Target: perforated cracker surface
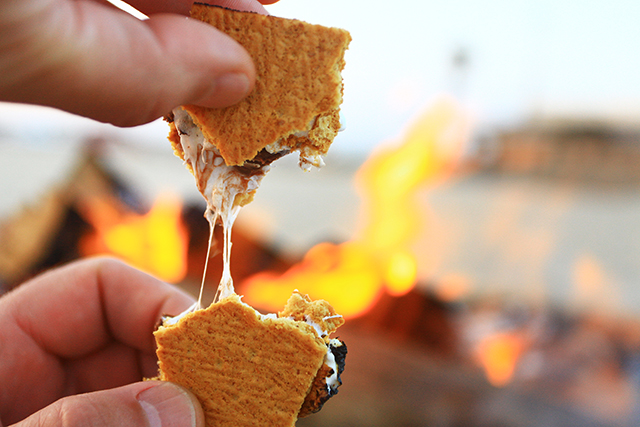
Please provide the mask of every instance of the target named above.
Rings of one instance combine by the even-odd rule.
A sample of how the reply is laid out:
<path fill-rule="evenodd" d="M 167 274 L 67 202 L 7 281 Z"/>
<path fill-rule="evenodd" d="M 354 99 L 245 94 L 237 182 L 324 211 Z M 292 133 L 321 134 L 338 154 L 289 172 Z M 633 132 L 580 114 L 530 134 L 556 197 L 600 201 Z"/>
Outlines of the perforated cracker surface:
<path fill-rule="evenodd" d="M 160 327 L 155 333 L 161 380 L 171 381 L 189 389 L 198 397 L 204 409 L 207 426 L 293 426 L 305 398 L 318 371 L 323 364 L 327 349 L 324 341 L 312 332 L 312 328 L 308 325 L 288 319 L 271 319 L 261 320 L 253 309 L 241 303 L 238 296 L 234 295 L 206 308 L 189 314 L 174 325 Z"/>
<path fill-rule="evenodd" d="M 253 59 L 257 72 L 256 88 L 247 98 L 235 105 L 221 109 L 212 109 L 190 105 L 184 107 L 209 140 L 218 148 L 227 165 L 239 165 L 255 156 L 262 148 L 283 138 L 286 145 L 294 148 L 312 146 L 325 153 L 339 129 L 339 107 L 342 101 L 342 80 L 340 72 L 344 67 L 344 53 L 351 39 L 349 33 L 345 30 L 309 24 L 301 21 L 286 19 L 246 12 L 238 12 L 218 7 L 195 3 L 191 12 L 192 17 L 208 23 L 223 31 L 244 46 Z M 310 122 L 314 124 L 307 136 L 294 135 L 309 129 Z"/>

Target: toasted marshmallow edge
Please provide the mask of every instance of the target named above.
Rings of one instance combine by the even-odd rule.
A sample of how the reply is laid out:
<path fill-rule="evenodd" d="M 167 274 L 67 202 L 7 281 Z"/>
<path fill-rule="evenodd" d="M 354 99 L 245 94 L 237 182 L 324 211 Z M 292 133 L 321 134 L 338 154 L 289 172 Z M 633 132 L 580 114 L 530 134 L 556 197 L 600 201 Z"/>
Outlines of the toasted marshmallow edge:
<path fill-rule="evenodd" d="M 188 314 L 197 310 L 199 306 L 198 302 L 196 302 L 193 304 L 183 312 L 175 316 L 171 316 L 163 315 L 161 319 L 161 326 L 168 327 L 166 326 L 171 326 L 176 324 L 183 318 Z"/>
<path fill-rule="evenodd" d="M 320 168 L 325 166 L 323 156 L 318 149 L 312 146 L 303 146 L 296 150 L 299 154 L 299 167 L 306 172 L 310 171 L 313 167 Z M 309 133 L 316 123 L 318 115 L 310 120 L 305 130 L 295 131 L 288 135 L 284 136 L 273 143 L 269 144 L 265 148 L 268 152 L 274 154 L 284 150 L 291 150 L 291 146 L 287 146 L 285 142 L 288 136 L 292 135 L 298 138 L 309 138 Z"/>
<path fill-rule="evenodd" d="M 179 135 L 184 155 L 184 162 L 190 166 L 196 179 L 199 190 L 207 202 L 208 208 L 221 213 L 225 208 L 230 209 L 226 204 L 230 201 L 235 201 L 237 195 L 255 191 L 270 168 L 268 165 L 263 167 L 260 173 L 247 177 L 237 172 L 233 166 L 227 166 L 215 145 L 206 139 L 187 111 L 179 107 L 173 110 L 175 125 Z"/>
<path fill-rule="evenodd" d="M 344 358 L 346 354 L 346 347 L 344 343 L 333 337 L 330 341 L 328 345 L 329 350 L 326 357 L 325 362 L 333 371 L 331 375 L 326 378 L 326 382 L 328 391 L 328 396 L 330 397 L 334 395 L 338 392 L 338 388 L 342 383 L 340 376 L 344 367 Z M 339 364 L 335 354 L 341 354 L 342 359 Z"/>

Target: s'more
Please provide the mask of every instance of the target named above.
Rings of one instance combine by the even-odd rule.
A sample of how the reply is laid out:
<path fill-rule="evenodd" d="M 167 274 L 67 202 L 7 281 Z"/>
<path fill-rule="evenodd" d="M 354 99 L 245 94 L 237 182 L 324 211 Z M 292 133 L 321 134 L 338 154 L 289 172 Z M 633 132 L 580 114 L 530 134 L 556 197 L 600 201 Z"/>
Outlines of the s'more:
<path fill-rule="evenodd" d="M 202 310 L 193 311 L 176 320 L 167 317 L 155 333 L 160 372 L 159 379 L 174 382 L 192 391 L 202 404 L 207 426 L 270 426 L 287 427 L 294 426 L 297 419 L 319 411 L 327 400 L 338 392 L 347 350 L 343 342 L 329 335 L 345 322 L 325 300 L 312 301 L 305 295 L 294 292 L 282 311 L 277 314 L 262 315 L 235 295 L 223 299 Z"/>
<path fill-rule="evenodd" d="M 251 202 L 257 188 L 273 162 L 285 155 L 297 152 L 302 169 L 322 166 L 324 156 L 341 128 L 340 114 L 343 92 L 341 72 L 345 64 L 344 55 L 352 37 L 345 30 L 314 25 L 300 21 L 231 10 L 196 2 L 190 16 L 212 25 L 238 41 L 250 54 L 256 67 L 257 77 L 254 92 L 237 104 L 223 109 L 212 109 L 191 105 L 177 107 L 166 118 L 170 128 L 169 139 L 176 155 L 181 158 L 195 178 L 197 187 L 207 203 L 205 215 L 212 227 L 220 222 L 224 229 L 223 273 L 214 302 L 204 309 L 200 300 L 191 310 L 174 317 L 165 317 L 155 333 L 159 366 L 159 379 L 174 382 L 192 390 L 204 408 L 207 426 L 294 426 L 297 419 L 318 411 L 339 389 L 347 351 L 346 344 L 331 336 L 345 321 L 327 301 L 314 301 L 295 290 L 281 313 L 264 315 L 247 304 L 235 292 L 229 269 L 232 225 L 241 206 Z"/>

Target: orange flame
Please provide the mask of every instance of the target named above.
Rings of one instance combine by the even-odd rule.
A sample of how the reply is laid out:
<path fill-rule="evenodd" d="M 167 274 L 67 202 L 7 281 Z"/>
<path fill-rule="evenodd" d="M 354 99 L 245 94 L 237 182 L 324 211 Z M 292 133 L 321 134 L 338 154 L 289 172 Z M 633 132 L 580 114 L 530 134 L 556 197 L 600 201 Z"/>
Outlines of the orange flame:
<path fill-rule="evenodd" d="M 165 281 L 176 283 L 185 277 L 187 268 L 188 233 L 181 219 L 181 203 L 175 196 L 163 195 L 156 200 L 148 213 L 141 215 L 131 212 L 121 212 L 114 203 L 102 197 L 86 200 L 82 210 L 86 220 L 94 226 L 96 233 L 86 236 L 81 243 L 81 252 L 85 256 L 102 254 L 114 256 Z"/>
<path fill-rule="evenodd" d="M 314 298 L 330 299 L 333 306 L 343 316 L 353 316 L 368 308 L 376 301 L 379 290 L 379 275 L 373 259 L 367 249 L 357 242 L 349 242 L 338 245 L 327 243 L 321 243 L 310 249 L 301 262 L 280 276 L 270 273 L 260 273 L 248 279 L 245 296 L 250 303 L 271 310 L 277 310 L 288 298 L 294 288 L 310 294 Z"/>
<path fill-rule="evenodd" d="M 461 113 L 455 104 L 445 99 L 437 103 L 423 114 L 408 131 L 400 145 L 381 149 L 368 159 L 357 173 L 356 180 L 364 202 L 363 229 L 350 241 L 338 245 L 323 243 L 312 248 L 301 262 L 279 277 L 270 273 L 262 273 L 249 278 L 243 289 L 247 303 L 274 311 L 283 305 L 293 288 L 309 294 L 313 298 L 330 300 L 335 309 L 345 317 L 354 317 L 366 312 L 383 292 L 398 296 L 408 292 L 416 285 L 418 266 L 411 246 L 425 221 L 415 199 L 419 188 L 444 174 L 458 156 L 462 135 L 455 132 L 455 125 L 460 124 Z"/>
<path fill-rule="evenodd" d="M 477 347 L 477 358 L 480 365 L 484 370 L 489 383 L 496 387 L 503 387 L 510 382 L 516 369 L 517 363 L 524 351 L 525 345 L 525 341 L 523 337 L 515 333 L 496 333 L 484 337 Z"/>

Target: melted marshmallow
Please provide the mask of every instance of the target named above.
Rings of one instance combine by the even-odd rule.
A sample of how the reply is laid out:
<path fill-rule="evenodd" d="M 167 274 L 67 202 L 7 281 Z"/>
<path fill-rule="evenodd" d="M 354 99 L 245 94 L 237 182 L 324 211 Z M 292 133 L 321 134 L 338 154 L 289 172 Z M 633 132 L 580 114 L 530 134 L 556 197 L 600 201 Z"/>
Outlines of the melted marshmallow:
<path fill-rule="evenodd" d="M 214 228 L 218 220 L 222 223 L 224 236 L 223 249 L 223 272 L 214 301 L 227 297 L 235 293 L 230 270 L 231 230 L 241 207 L 235 203 L 236 196 L 253 192 L 259 187 L 261 181 L 270 168 L 267 164 L 248 176 L 242 173 L 234 166 L 227 166 L 215 145 L 209 142 L 194 122 L 187 111 L 178 106 L 173 112 L 175 125 L 179 135 L 183 153 L 184 162 L 191 167 L 196 181 L 196 186 L 206 200 L 207 206 L 205 216 L 210 224 L 209 244 L 198 302 L 196 309 L 202 308 L 202 297 Z M 324 166 L 323 156 L 313 147 L 301 147 L 299 151 L 299 164 L 302 170 L 309 171 L 314 167 L 319 168 Z M 281 139 L 264 147 L 269 153 L 275 154 L 291 150 Z M 315 117 L 308 124 L 307 129 L 294 134 L 299 137 L 308 136 L 316 121 Z M 341 131 L 343 126 L 341 117 Z"/>
<path fill-rule="evenodd" d="M 185 162 L 191 166 L 196 182 L 196 186 L 206 200 L 207 206 L 205 216 L 210 224 L 210 247 L 214 226 L 219 219 L 222 224 L 224 237 L 223 250 L 223 271 L 215 300 L 221 299 L 234 294 L 234 288 L 230 270 L 231 231 L 241 207 L 234 202 L 237 195 L 249 193 L 257 189 L 262 179 L 269 169 L 265 167 L 258 173 L 247 176 L 239 172 L 235 166 L 227 166 L 216 147 L 208 142 L 200 130 L 193 122 L 188 113 L 183 108 L 176 108 L 174 112 L 174 122 L 179 134 Z M 197 308 L 202 308 L 202 289 L 204 285 L 205 266 L 199 301 Z"/>
<path fill-rule="evenodd" d="M 333 372 L 330 376 L 326 377 L 326 383 L 328 390 L 329 395 L 333 394 L 341 384 L 339 377 L 339 369 L 333 353 L 331 350 L 331 346 L 335 347 L 339 347 L 344 344 L 337 339 L 331 339 L 329 349 L 325 358 L 325 363 L 331 368 Z"/>

